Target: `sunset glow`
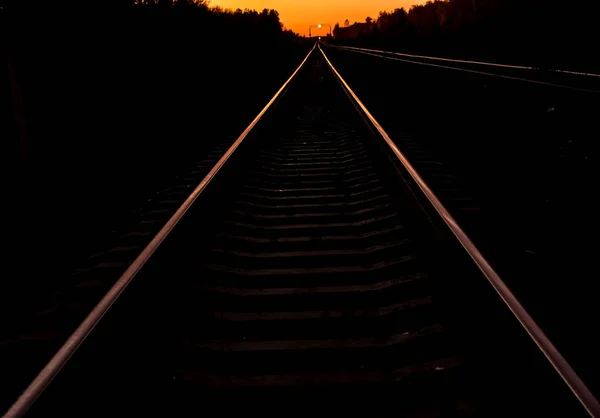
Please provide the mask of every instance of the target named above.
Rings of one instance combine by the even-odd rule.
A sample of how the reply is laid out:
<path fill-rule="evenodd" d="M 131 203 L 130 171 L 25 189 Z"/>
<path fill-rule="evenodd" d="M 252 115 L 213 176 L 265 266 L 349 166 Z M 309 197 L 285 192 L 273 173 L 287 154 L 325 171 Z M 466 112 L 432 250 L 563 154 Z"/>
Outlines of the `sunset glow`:
<path fill-rule="evenodd" d="M 389 11 L 402 7 L 408 8 L 413 4 L 423 4 L 426 0 L 374 0 L 370 1 L 358 0 L 212 0 L 212 5 L 233 9 L 246 8 L 260 10 L 265 9 L 276 9 L 280 14 L 280 18 L 285 27 L 303 35 L 308 35 L 308 29 L 310 25 L 322 24 L 323 28 L 313 28 L 312 36 L 327 35 L 330 28 L 325 24 L 330 24 L 332 28 L 337 22 L 342 26 L 347 18 L 350 23 L 359 22 L 364 22 L 366 17 L 376 19 L 380 11 L 385 10 Z"/>

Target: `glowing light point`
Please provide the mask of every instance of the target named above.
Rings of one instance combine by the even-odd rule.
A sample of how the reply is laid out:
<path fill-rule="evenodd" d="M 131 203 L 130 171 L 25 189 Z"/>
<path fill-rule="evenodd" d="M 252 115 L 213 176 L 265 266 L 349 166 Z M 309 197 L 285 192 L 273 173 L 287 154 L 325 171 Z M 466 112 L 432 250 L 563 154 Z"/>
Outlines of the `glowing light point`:
<path fill-rule="evenodd" d="M 322 27 L 322 26 L 323 25 L 319 24 L 317 25 L 320 30 Z"/>

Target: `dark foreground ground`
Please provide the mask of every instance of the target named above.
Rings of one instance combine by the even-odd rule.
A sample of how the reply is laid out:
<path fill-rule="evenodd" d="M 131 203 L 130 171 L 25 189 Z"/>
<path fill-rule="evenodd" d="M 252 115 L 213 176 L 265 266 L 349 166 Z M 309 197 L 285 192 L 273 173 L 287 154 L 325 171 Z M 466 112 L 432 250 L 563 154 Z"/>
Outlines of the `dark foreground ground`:
<path fill-rule="evenodd" d="M 26 120 L 26 165 L 16 164 L 10 198 L 12 212 L 8 241 L 14 243 L 5 263 L 13 278 L 2 282 L 3 316 L 18 326 L 18 313 L 37 303 L 87 256 L 108 246 L 113 235 L 135 220 L 135 211 L 153 194 L 207 152 L 219 140 L 239 133 L 287 78 L 309 48 L 233 50 L 209 44 L 197 53 L 202 59 L 187 59 L 187 55 L 142 57 L 123 52 L 118 55 L 89 53 L 73 56 L 57 48 L 35 56 L 16 57 L 15 66 L 20 77 Z M 594 355 L 600 348 L 593 332 L 599 312 L 594 303 L 596 286 L 593 273 L 593 169 L 596 158 L 590 149 L 596 134 L 597 95 L 489 79 L 325 49 L 342 75 L 397 142 L 412 145 L 403 148 L 500 272 L 590 386 L 597 390 L 600 365 Z M 441 163 L 446 177 L 434 179 L 427 167 L 428 160 Z M 118 63 L 147 61 L 140 67 Z M 469 204 L 456 204 L 458 195 Z"/>
<path fill-rule="evenodd" d="M 596 354 L 600 346 L 593 330 L 600 313 L 597 302 L 597 281 L 594 274 L 595 208 L 595 175 L 597 156 L 591 149 L 598 136 L 597 115 L 600 108 L 600 95 L 542 86 L 393 61 L 326 48 L 334 64 L 349 84 L 413 162 L 498 269 L 501 275 L 568 358 L 588 384 L 598 391 L 600 366 Z M 431 166 L 442 169 L 432 177 Z M 581 86 L 583 82 L 575 77 L 571 83 Z"/>
<path fill-rule="evenodd" d="M 151 415 L 186 416 L 216 410 L 223 416 L 254 415 L 280 417 L 335 414 L 345 416 L 481 416 L 492 417 L 540 415 L 580 416 L 583 411 L 531 341 L 520 328 L 456 243 L 430 214 L 402 176 L 402 172 L 358 114 L 316 49 L 283 97 L 249 135 L 173 231 L 32 408 L 30 416 L 63 416 Z M 13 364 L 28 359 L 22 351 L 14 353 Z M 86 293 L 82 288 L 72 299 L 80 304 Z"/>

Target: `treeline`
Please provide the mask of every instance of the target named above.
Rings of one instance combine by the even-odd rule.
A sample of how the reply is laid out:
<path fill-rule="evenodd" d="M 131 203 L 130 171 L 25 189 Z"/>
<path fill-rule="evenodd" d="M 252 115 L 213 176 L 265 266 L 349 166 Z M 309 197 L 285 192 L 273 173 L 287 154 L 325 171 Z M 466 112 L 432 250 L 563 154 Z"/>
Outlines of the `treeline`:
<path fill-rule="evenodd" d="M 260 11 L 245 9 L 230 10 L 217 6 L 211 6 L 209 0 L 110 0 L 83 2 L 73 0 L 49 1 L 35 0 L 1 0 L 2 14 L 10 28 L 8 35 L 16 35 L 20 26 L 25 25 L 25 29 L 34 29 L 37 35 L 53 36 L 74 29 L 83 30 L 89 35 L 92 29 L 104 28 L 100 33 L 113 32 L 119 27 L 113 26 L 126 22 L 131 32 L 135 33 L 142 28 L 138 26 L 140 20 L 160 20 L 162 28 L 176 31 L 180 36 L 184 30 L 191 34 L 205 34 L 213 32 L 221 39 L 234 39 L 240 42 L 268 37 L 294 36 L 293 32 L 284 29 L 277 11 L 272 9 L 264 9 Z M 18 40 L 13 36 L 13 42 Z"/>
<path fill-rule="evenodd" d="M 503 59 L 544 66 L 574 66 L 593 69 L 598 67 L 597 42 L 600 36 L 597 21 L 600 11 L 600 2 L 587 2 L 584 7 L 576 7 L 570 4 L 540 0 L 438 0 L 411 6 L 408 11 L 403 8 L 380 12 L 378 17 L 366 17 L 365 22 L 336 24 L 334 31 L 335 42 L 339 43 L 377 47 L 409 52 L 417 52 L 478 58 Z"/>

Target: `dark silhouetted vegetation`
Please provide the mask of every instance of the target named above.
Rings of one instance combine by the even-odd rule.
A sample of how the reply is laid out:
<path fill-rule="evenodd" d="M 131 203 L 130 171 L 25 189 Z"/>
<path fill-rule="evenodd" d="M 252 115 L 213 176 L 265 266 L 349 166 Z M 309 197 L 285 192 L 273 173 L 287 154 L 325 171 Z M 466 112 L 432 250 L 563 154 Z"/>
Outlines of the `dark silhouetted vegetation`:
<path fill-rule="evenodd" d="M 65 273 L 84 255 L 102 248 L 101 241 L 110 230 L 115 229 L 165 181 L 194 161 L 199 161 L 219 139 L 240 133 L 289 76 L 312 45 L 283 27 L 276 10 L 225 10 L 210 6 L 206 1 L 178 0 L 135 1 L 125 0 L 82 1 L 20 1 L 2 2 L 2 34 L 7 43 L 6 59 L 11 61 L 15 76 L 14 82 L 4 82 L 7 100 L 14 111 L 9 124 L 11 151 L 13 193 L 9 199 L 15 215 L 13 243 L 14 262 L 22 267 L 19 274 L 34 280 L 36 268 L 46 272 L 45 276 Z M 18 110 L 10 88 L 19 85 L 23 112 Z M 20 140 L 17 113 L 24 117 L 24 138 Z M 19 144 L 24 144 L 20 158 L 15 157 Z"/>
<path fill-rule="evenodd" d="M 334 31 L 335 42 L 357 46 L 382 48 L 401 51 L 480 58 L 502 59 L 543 66 L 574 66 L 586 68 L 597 68 L 597 40 L 599 36 L 597 22 L 600 11 L 600 2 L 589 2 L 579 7 L 565 3 L 536 0 L 435 0 L 422 5 L 414 5 L 407 10 L 401 8 L 390 11 L 382 11 L 375 20 L 366 19 L 344 27 L 337 25 Z"/>

